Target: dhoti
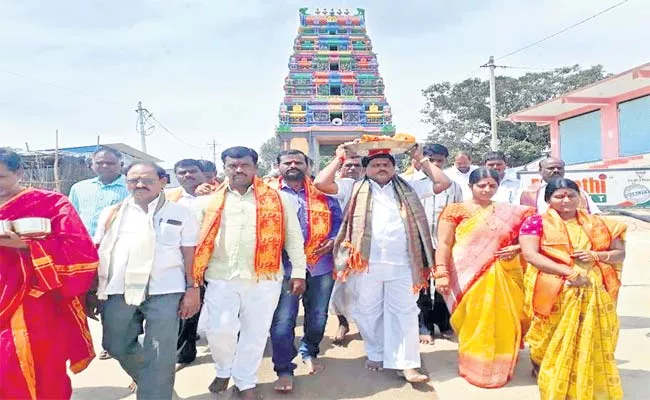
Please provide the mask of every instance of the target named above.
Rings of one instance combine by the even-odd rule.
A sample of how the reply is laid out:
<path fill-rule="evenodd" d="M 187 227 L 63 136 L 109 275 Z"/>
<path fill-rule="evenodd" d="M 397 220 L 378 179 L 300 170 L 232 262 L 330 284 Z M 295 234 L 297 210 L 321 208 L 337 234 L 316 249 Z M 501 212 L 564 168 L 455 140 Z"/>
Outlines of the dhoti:
<path fill-rule="evenodd" d="M 348 320 L 353 320 L 352 312 L 354 301 L 354 280 L 350 280 L 347 282 L 342 282 L 337 280 L 334 285 L 330 301 L 329 313 L 335 315 L 342 315 Z"/>
<path fill-rule="evenodd" d="M 352 314 L 363 339 L 369 361 L 383 362 L 383 368 L 400 370 L 420 367 L 417 293 L 413 293 L 413 287 L 411 271 L 408 265 L 402 266 L 375 264 L 371 263 L 367 272 L 352 276 L 350 280 L 354 285 L 354 304 L 352 310 Z"/>
<path fill-rule="evenodd" d="M 272 320 L 280 295 L 282 281 L 234 279 L 235 280 L 209 280 L 199 321 L 198 332 L 205 332 L 216 368 L 216 376 L 220 378 L 233 378 L 235 384 L 240 391 L 255 388 L 257 381 L 257 372 L 261 363 Z"/>

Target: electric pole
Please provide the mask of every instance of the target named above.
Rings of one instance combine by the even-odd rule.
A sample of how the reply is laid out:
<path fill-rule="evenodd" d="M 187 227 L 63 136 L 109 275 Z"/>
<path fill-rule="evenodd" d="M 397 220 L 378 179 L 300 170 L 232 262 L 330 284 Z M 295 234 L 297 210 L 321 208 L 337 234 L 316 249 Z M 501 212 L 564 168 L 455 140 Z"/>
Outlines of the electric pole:
<path fill-rule="evenodd" d="M 209 143 L 208 146 L 212 148 L 213 158 L 213 162 L 215 165 L 216 167 L 217 163 L 217 145 L 218 145 L 215 139 L 213 139 L 212 143 Z"/>
<path fill-rule="evenodd" d="M 144 113 L 149 114 L 147 109 L 142 108 L 142 102 L 138 102 L 138 108 L 135 110 L 138 114 L 138 128 L 141 140 L 141 151 L 145 153 L 147 152 L 146 143 L 146 136 L 145 123 L 146 117 Z"/>
<path fill-rule="evenodd" d="M 488 63 L 482 66 L 489 68 L 490 72 L 490 77 L 489 81 L 490 89 L 490 108 L 491 130 L 491 148 L 494 152 L 498 150 L 497 120 L 496 113 L 496 95 L 495 72 L 496 66 L 494 63 L 494 57 L 490 56 Z"/>

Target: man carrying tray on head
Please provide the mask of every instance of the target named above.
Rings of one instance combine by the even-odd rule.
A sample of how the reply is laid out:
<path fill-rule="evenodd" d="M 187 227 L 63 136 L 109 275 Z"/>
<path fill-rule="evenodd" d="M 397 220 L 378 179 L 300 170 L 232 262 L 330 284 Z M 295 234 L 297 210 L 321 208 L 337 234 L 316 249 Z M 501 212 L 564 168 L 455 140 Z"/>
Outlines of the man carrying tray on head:
<path fill-rule="evenodd" d="M 366 367 L 372 370 L 395 369 L 408 381 L 413 383 L 427 381 L 429 377 L 417 371 L 420 366 L 417 296 L 419 289 L 427 285 L 433 254 L 431 236 L 424 210 L 417 194 L 432 191 L 438 193 L 450 186 L 450 181 L 441 170 L 426 159 L 412 137 L 403 134 L 377 142 L 377 136 L 348 146 L 351 150 L 369 154 L 361 160 L 367 172 L 363 180 L 343 179 L 335 180 L 335 175 L 346 155 L 346 144 L 338 147 L 335 159 L 318 174 L 314 183 L 318 189 L 337 198 L 348 207 L 334 249 L 337 279 L 354 279 L 355 297 L 352 314 L 362 336 L 368 357 Z M 431 180 L 415 182 L 411 186 L 396 174 L 393 153 L 404 152 L 408 147 L 410 156 L 419 160 L 423 171 Z"/>

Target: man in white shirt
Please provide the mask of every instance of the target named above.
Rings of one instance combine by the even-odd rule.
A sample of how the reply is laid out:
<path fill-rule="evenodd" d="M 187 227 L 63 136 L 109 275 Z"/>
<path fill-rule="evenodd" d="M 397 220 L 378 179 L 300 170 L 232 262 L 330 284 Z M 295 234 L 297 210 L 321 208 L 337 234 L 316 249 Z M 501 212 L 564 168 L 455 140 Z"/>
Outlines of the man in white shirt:
<path fill-rule="evenodd" d="M 519 204 L 521 192 L 521 183 L 516 177 L 506 174 L 507 164 L 505 154 L 500 151 L 491 151 L 486 154 L 484 158 L 484 163 L 485 167 L 496 170 L 499 175 L 500 180 L 498 189 L 492 200 L 497 202 L 501 202 L 513 204 Z"/>
<path fill-rule="evenodd" d="M 456 182 L 461 188 L 464 199 L 469 199 L 472 197 L 469 182 L 469 176 L 472 171 L 478 168 L 478 166 L 472 164 L 472 159 L 469 153 L 464 151 L 459 151 L 454 158 L 454 165 L 450 168 L 444 170 L 445 174 L 452 180 Z"/>
<path fill-rule="evenodd" d="M 162 193 L 165 182 L 165 170 L 152 163 L 146 162 L 136 162 L 127 169 L 126 180 L 131 196 L 121 203 L 106 209 L 100 215 L 95 240 L 99 245 L 100 262 L 99 273 L 98 298 L 105 301 L 102 312 L 103 332 L 103 345 L 134 381 L 138 398 L 149 399 L 168 399 L 172 397 L 175 373 L 176 348 L 179 318 L 188 319 L 200 309 L 199 285 L 192 278 L 192 265 L 199 232 L 199 225 L 194 213 L 187 207 L 167 201 Z M 138 340 L 138 336 L 144 332 L 142 345 Z"/>
<path fill-rule="evenodd" d="M 193 206 L 198 196 L 207 194 L 196 189 L 208 181 L 203 171 L 204 165 L 201 161 L 193 159 L 183 159 L 175 163 L 174 168 L 174 172 L 179 183 L 180 187 L 165 191 L 165 196 L 169 201 L 183 205 L 193 210 Z M 198 338 L 197 330 L 200 312 L 188 319 L 181 320 L 179 330 L 177 348 L 177 361 L 176 370 L 180 370 L 195 360 L 197 352 L 196 347 L 196 342 Z"/>
<path fill-rule="evenodd" d="M 184 159 L 175 163 L 174 168 L 174 172 L 180 185 L 179 187 L 171 189 L 165 191 L 166 198 L 171 201 L 177 203 L 190 207 L 192 206 L 198 194 L 196 189 L 207 181 L 203 173 L 201 164 L 198 160 L 190 159 Z"/>
<path fill-rule="evenodd" d="M 318 189 L 337 198 L 345 204 L 351 202 L 342 227 L 335 243 L 336 265 L 340 279 L 351 273 L 350 278 L 354 280 L 355 302 L 352 313 L 363 339 L 368 357 L 366 367 L 371 370 L 394 369 L 408 381 L 414 383 L 427 381 L 429 377 L 419 372 L 420 362 L 417 315 L 417 294 L 420 288 L 426 286 L 428 271 L 433 253 L 429 224 L 418 196 L 427 191 L 440 192 L 449 186 L 449 179 L 423 156 L 420 149 L 410 154 L 418 159 L 424 172 L 431 180 L 415 181 L 410 185 L 395 174 L 395 159 L 389 154 L 377 154 L 363 159 L 363 165 L 366 169 L 366 178 L 356 182 L 352 179 L 335 179 L 336 173 L 346 156 L 344 146 L 338 146 L 335 159 L 318 174 L 314 183 Z"/>
<path fill-rule="evenodd" d="M 334 285 L 330 302 L 330 312 L 338 317 L 339 327 L 333 341 L 334 344 L 339 345 L 343 344 L 345 337 L 349 331 L 349 319 L 351 318 L 352 300 L 353 294 L 352 285 L 337 280 Z M 350 155 L 344 159 L 338 173 L 338 178 L 343 179 L 348 178 L 356 181 L 364 177 L 365 171 L 361 162 L 361 158 L 357 155 Z M 341 203 L 341 209 L 343 214 L 345 214 L 346 204 Z"/>
<path fill-rule="evenodd" d="M 417 303 L 420 311 L 418 318 L 421 344 L 434 344 L 435 325 L 437 325 L 443 338 L 450 340 L 455 336 L 449 321 L 450 315 L 443 297 L 433 289 L 433 282 L 430 282 L 430 288 L 421 289 Z M 436 248 L 436 239 L 438 216 L 447 205 L 463 201 L 461 188 L 455 181 L 451 181 L 451 185 L 440 193 L 434 195 L 432 190 L 420 197 L 426 212 L 432 231 L 433 247 Z M 436 167 L 443 169 L 449 154 L 448 150 L 443 144 L 430 144 L 423 147 L 423 153 Z M 428 180 L 427 176 L 423 173 L 417 160 L 412 159 L 413 172 L 403 174 L 404 179 L 410 182 L 418 180 Z"/>
<path fill-rule="evenodd" d="M 549 206 L 544 199 L 544 192 L 547 184 L 551 179 L 558 178 L 563 178 L 565 174 L 565 162 L 559 158 L 549 157 L 540 161 L 539 166 L 539 171 L 542 179 L 541 183 L 536 184 L 522 192 L 520 198 L 520 204 L 537 208 L 537 213 L 542 214 L 546 212 Z M 601 214 L 600 210 L 587 193 L 581 189 L 581 198 L 580 207 L 585 209 L 592 214 Z"/>

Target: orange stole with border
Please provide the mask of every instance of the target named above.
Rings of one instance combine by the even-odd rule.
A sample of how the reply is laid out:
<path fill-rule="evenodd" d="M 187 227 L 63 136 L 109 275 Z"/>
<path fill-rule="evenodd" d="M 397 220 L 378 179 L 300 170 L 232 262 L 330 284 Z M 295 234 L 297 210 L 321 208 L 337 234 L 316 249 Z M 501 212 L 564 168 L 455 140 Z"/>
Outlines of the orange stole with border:
<path fill-rule="evenodd" d="M 315 255 L 314 252 L 323 242 L 327 240 L 331 229 L 331 212 L 327 200 L 326 195 L 319 191 L 313 184 L 310 179 L 305 178 L 303 185 L 305 190 L 307 206 L 308 233 L 304 247 L 308 266 L 312 266 L 316 264 L 322 256 Z M 279 191 L 282 185 L 282 177 L 268 182 L 270 186 Z"/>
<path fill-rule="evenodd" d="M 543 234 L 540 240 L 540 247 L 541 253 L 557 262 L 572 267 L 576 264 L 571 255 L 574 251 L 571 239 L 562 219 L 553 209 L 549 209 L 546 213 L 542 215 Z M 540 316 L 549 316 L 565 282 L 565 278 L 560 276 L 539 271 L 535 283 L 532 302 L 534 313 Z M 589 238 L 593 251 L 604 251 L 608 250 L 613 239 L 623 237 L 626 229 L 622 228 L 612 234 L 607 224 L 602 218 L 589 214 L 585 209 L 578 209 L 577 220 Z M 608 293 L 616 300 L 621 283 L 615 267 L 602 261 L 597 261 L 594 266 L 601 270 L 603 282 Z"/>
<path fill-rule="evenodd" d="M 256 201 L 256 237 L 254 269 L 258 279 L 275 279 L 280 270 L 282 250 L 284 246 L 284 209 L 279 193 L 256 176 L 253 182 L 253 191 Z M 203 283 L 205 273 L 214 250 L 215 242 L 219 231 L 229 185 L 224 182 L 213 195 L 214 197 L 206 209 L 202 225 L 199 243 L 196 249 L 193 267 L 193 275 L 195 282 Z"/>

